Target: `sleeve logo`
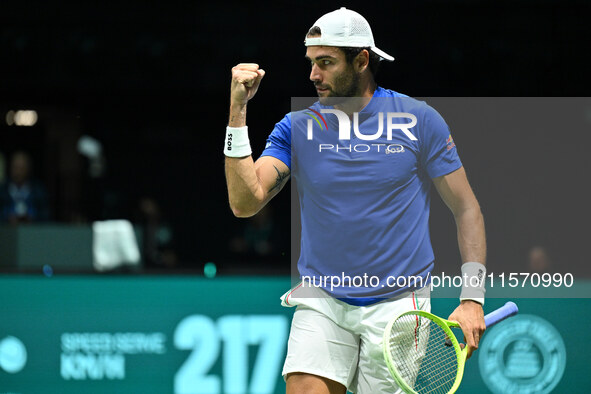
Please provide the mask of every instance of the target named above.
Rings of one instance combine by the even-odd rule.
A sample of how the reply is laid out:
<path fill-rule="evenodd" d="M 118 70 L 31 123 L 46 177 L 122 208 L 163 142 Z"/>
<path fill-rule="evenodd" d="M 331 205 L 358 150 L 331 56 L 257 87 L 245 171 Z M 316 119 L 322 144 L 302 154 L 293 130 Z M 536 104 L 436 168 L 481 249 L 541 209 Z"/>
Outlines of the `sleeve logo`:
<path fill-rule="evenodd" d="M 456 146 L 451 135 L 452 134 L 450 134 L 446 141 L 447 147 L 448 152 L 450 150 Z"/>

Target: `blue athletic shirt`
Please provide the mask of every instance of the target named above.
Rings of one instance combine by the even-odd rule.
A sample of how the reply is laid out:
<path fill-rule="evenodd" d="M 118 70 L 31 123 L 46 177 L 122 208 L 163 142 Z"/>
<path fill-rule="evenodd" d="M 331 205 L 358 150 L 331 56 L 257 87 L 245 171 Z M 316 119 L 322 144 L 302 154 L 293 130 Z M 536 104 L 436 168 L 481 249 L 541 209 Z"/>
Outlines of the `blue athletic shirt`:
<path fill-rule="evenodd" d="M 315 103 L 307 110 L 291 112 L 275 125 L 261 156 L 272 156 L 282 161 L 290 168 L 292 177 L 297 185 L 301 214 L 301 250 L 297 268 L 301 277 L 317 279 L 306 283 L 322 288 L 333 296 L 354 305 L 367 305 L 428 284 L 435 261 L 429 235 L 430 179 L 451 173 L 462 166 L 448 127 L 441 115 L 424 102 L 413 99 L 394 91 L 378 87 L 371 100 L 358 116 L 358 131 L 365 136 L 376 134 L 375 139 L 359 138 L 353 130 L 354 119 L 350 118 L 350 139 L 340 139 L 338 117 L 331 113 L 322 113 L 323 109 L 334 108 Z M 405 132 L 398 128 L 393 129 L 389 141 L 387 130 L 387 113 L 403 113 L 416 115 L 416 125 Z M 413 118 L 396 115 L 390 121 L 395 124 L 411 123 Z M 383 125 L 382 135 L 377 135 L 380 119 Z"/>

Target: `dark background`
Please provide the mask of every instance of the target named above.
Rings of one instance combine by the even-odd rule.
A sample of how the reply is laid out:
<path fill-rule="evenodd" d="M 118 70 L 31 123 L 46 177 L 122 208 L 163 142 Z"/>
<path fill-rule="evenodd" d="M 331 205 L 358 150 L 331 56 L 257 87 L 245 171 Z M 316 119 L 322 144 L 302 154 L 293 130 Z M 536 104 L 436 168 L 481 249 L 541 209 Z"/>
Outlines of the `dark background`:
<path fill-rule="evenodd" d="M 233 253 L 229 245 L 249 222 L 233 218 L 227 205 L 222 149 L 229 97 L 230 67 L 240 62 L 258 62 L 267 72 L 257 95 L 249 106 L 248 122 L 254 155 L 258 156 L 272 127 L 290 110 L 290 97 L 314 95 L 302 41 L 306 31 L 320 15 L 345 5 L 369 19 L 377 46 L 396 57 L 393 64 L 384 64 L 377 78 L 380 85 L 415 97 L 540 96 L 589 96 L 590 84 L 588 1 L 511 1 L 269 2 L 123 1 L 118 4 L 86 2 L 4 1 L 0 2 L 0 151 L 8 158 L 15 149 L 27 149 L 35 160 L 35 175 L 46 183 L 50 194 L 54 221 L 73 223 L 112 218 L 136 219 L 139 199 L 148 196 L 157 201 L 173 231 L 173 245 L 179 261 L 177 268 L 200 271 L 207 261 L 217 262 L 220 272 L 272 273 L 289 271 L 289 192 L 284 191 L 272 204 L 274 250 L 265 256 Z M 542 246 L 554 263 L 553 270 L 589 271 L 586 240 L 589 211 L 589 129 L 573 134 L 561 129 L 543 141 L 569 145 L 567 150 L 540 152 L 536 130 L 523 130 L 518 149 L 497 151 L 499 142 L 473 132 L 453 135 L 484 211 L 489 235 L 490 263 L 511 271 L 526 267 L 530 248 Z M 433 243 L 442 268 L 457 267 L 458 258 L 453 219 L 441 202 L 434 198 L 432 218 Z M 80 135 L 90 135 L 103 143 L 107 171 L 102 178 L 90 179 L 85 159 L 76 153 L 75 143 Z M 34 109 L 40 114 L 37 125 L 29 128 L 9 126 L 2 119 L 7 110 Z M 507 183 L 491 183 L 501 174 L 508 179 Z"/>

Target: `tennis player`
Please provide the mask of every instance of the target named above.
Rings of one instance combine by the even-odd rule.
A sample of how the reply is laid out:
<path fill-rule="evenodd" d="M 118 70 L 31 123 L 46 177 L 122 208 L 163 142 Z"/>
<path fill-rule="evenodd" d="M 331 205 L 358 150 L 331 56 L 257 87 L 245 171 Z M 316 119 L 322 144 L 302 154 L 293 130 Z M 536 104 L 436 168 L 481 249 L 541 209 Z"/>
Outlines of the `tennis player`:
<path fill-rule="evenodd" d="M 288 393 L 345 393 L 347 389 L 357 393 L 390 393 L 398 390 L 382 358 L 381 337 L 388 320 L 401 311 L 412 309 L 430 310 L 429 277 L 434 265 L 434 257 L 428 232 L 429 190 L 432 183 L 454 215 L 462 261 L 461 270 L 464 280 L 459 305 L 448 319 L 459 322 L 470 354 L 476 349 L 485 327 L 483 315 L 486 243 L 483 219 L 479 205 L 471 189 L 448 127 L 440 115 L 425 103 L 376 85 L 375 74 L 381 61 L 394 61 L 393 57 L 376 47 L 370 25 L 359 13 L 343 8 L 318 18 L 305 37 L 306 58 L 311 64 L 310 78 L 320 99 L 306 112 L 325 124 L 327 131 L 314 133 L 312 142 L 305 126 L 312 125 L 300 111 L 288 114 L 273 128 L 261 157 L 253 161 L 246 123 L 247 104 L 256 93 L 266 72 L 256 64 L 239 64 L 232 69 L 230 112 L 224 150 L 230 208 L 237 217 L 253 216 L 282 189 L 292 175 L 297 182 L 302 220 L 302 238 L 298 269 L 301 276 L 320 280 L 311 285 L 304 282 L 281 297 L 283 306 L 296 306 L 283 371 Z M 375 131 L 379 129 L 377 112 L 390 113 L 407 118 L 408 125 L 371 137 L 357 134 L 348 141 L 335 139 L 342 132 L 338 110 L 361 123 L 358 128 Z M 379 279 L 377 283 L 362 286 L 346 283 L 336 286 L 325 278 L 363 277 L 369 273 Z M 387 278 L 413 277 L 423 279 L 397 286 L 387 282 Z"/>

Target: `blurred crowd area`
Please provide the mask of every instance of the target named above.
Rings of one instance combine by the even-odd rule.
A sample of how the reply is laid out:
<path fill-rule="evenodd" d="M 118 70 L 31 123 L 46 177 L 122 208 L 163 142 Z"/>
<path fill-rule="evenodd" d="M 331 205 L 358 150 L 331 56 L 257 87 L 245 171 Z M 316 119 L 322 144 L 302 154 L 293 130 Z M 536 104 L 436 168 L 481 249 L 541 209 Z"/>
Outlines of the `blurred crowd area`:
<path fill-rule="evenodd" d="M 97 221 L 126 218 L 143 234 L 142 256 L 146 269 L 201 272 L 206 263 L 215 262 L 219 273 L 290 274 L 290 195 L 288 186 L 260 215 L 249 219 L 235 219 L 228 208 L 222 149 L 226 122 L 231 67 L 240 62 L 258 62 L 268 73 L 249 108 L 248 121 L 254 157 L 259 155 L 273 126 L 290 110 L 291 98 L 314 95 L 302 41 L 306 31 L 319 15 L 345 5 L 360 12 L 369 20 L 378 46 L 396 57 L 396 61 L 380 69 L 378 84 L 415 97 L 544 96 L 588 96 L 590 89 L 588 45 L 589 25 L 582 16 L 590 14 L 588 1 L 508 1 L 492 2 L 436 1 L 347 4 L 329 1 L 311 9 L 308 4 L 280 0 L 262 10 L 242 2 L 149 2 L 135 0 L 99 6 L 83 2 L 64 2 L 63 7 L 44 1 L 3 2 L 0 6 L 0 43 L 4 53 L 0 68 L 0 144 L 1 218 L 5 227 L 61 223 L 73 226 L 88 226 Z M 479 126 L 453 135 L 487 220 L 490 263 L 506 271 L 571 269 L 590 276 L 585 240 L 590 215 L 587 149 L 591 135 L 583 130 L 559 130 L 540 139 L 537 130 L 524 130 L 518 135 L 504 136 L 501 124 L 496 135 L 479 135 Z M 459 258 L 453 220 L 445 206 L 434 197 L 431 220 L 433 242 L 439 271 L 457 269 Z M 591 121 L 591 107 L 582 115 Z"/>
<path fill-rule="evenodd" d="M 253 218 L 240 220 L 233 217 L 226 201 L 222 156 L 216 158 L 218 183 L 207 186 L 205 179 L 198 179 L 199 171 L 197 160 L 191 164 L 189 154 L 196 147 L 176 140 L 165 142 L 165 135 L 152 134 L 156 141 L 151 141 L 149 132 L 143 140 L 134 133 L 133 142 L 125 138 L 103 136 L 102 140 L 85 133 L 75 115 L 73 125 L 53 132 L 56 113 L 43 108 L 37 113 L 38 123 L 26 127 L 7 123 L 0 125 L 0 223 L 4 227 L 37 226 L 60 224 L 80 228 L 90 227 L 94 222 L 122 219 L 130 221 L 134 227 L 141 254 L 141 269 L 132 272 L 202 272 L 206 263 L 215 263 L 217 274 L 289 274 L 289 216 L 274 213 L 272 203 Z M 289 213 L 289 198 L 286 194 L 276 205 L 283 205 Z M 71 271 L 80 272 L 80 266 L 73 263 Z"/>

